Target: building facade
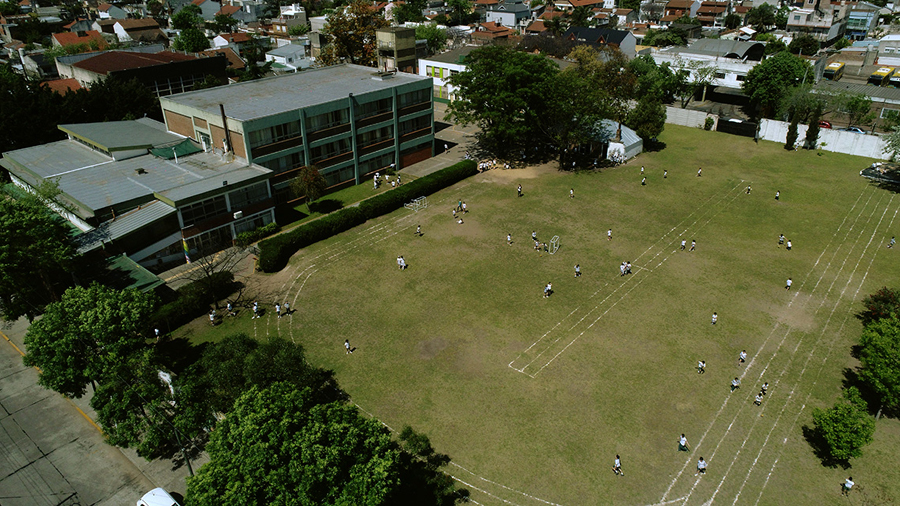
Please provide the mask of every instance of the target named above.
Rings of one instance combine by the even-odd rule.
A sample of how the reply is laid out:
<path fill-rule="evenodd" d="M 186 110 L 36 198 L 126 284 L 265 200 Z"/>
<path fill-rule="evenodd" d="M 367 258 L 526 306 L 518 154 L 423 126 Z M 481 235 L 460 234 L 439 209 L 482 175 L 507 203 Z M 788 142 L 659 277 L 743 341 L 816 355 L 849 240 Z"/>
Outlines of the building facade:
<path fill-rule="evenodd" d="M 271 169 L 277 197 L 281 203 L 290 199 L 288 185 L 303 166 L 316 166 L 330 187 L 360 182 L 368 175 L 391 166 L 401 168 L 433 156 L 434 140 L 432 86 L 431 79 L 404 73 L 382 73 L 368 67 L 345 64 L 161 98 L 160 101 L 167 127 L 171 131 L 194 139 L 203 145 L 233 151 L 235 155 Z"/>

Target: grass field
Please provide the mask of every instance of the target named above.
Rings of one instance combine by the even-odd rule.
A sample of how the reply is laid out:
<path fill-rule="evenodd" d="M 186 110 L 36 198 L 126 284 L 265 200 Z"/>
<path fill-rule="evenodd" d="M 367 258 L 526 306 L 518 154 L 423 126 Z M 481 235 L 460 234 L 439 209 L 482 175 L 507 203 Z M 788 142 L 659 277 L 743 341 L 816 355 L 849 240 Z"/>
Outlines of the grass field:
<path fill-rule="evenodd" d="M 849 353 L 862 328 L 854 315 L 862 298 L 883 285 L 897 286 L 900 252 L 884 247 L 899 226 L 900 197 L 868 184 L 857 172 L 872 161 L 833 153 L 787 152 L 775 144 L 667 124 L 663 151 L 644 154 L 627 165 L 594 173 L 558 173 L 550 167 L 488 171 L 430 197 L 430 208 L 416 214 L 404 209 L 299 252 L 282 273 L 246 279 L 251 294 L 267 304 L 288 299 L 296 312 L 287 318 L 239 316 L 210 331 L 199 322 L 180 331 L 194 340 L 213 339 L 239 329 L 262 339 L 278 333 L 304 345 L 311 363 L 332 369 L 355 403 L 396 430 L 407 423 L 429 435 L 437 448 L 453 457 L 449 472 L 469 488 L 477 504 L 545 505 L 744 504 L 880 504 L 900 498 L 900 422 L 880 419 L 874 441 L 849 470 L 824 468 L 801 434 L 815 407 L 829 406 L 839 397 L 845 369 L 856 366 Z M 544 242 L 558 234 L 562 245 L 555 255 L 534 252 L 530 239 L 533 229 Z M 450 218 L 458 198 L 467 202 L 470 211 L 461 226 Z M 850 474 L 858 484 L 849 499 L 840 496 L 839 484 Z M 763 380 L 771 384 L 761 407 L 751 403 Z M 685 433 L 693 449 L 689 454 L 675 451 L 679 434 Z M 710 463 L 706 477 L 693 476 L 700 455 Z M 626 259 L 634 264 L 634 275 L 620 277 L 617 266 Z M 625 478 L 610 470 L 616 453 L 621 454 Z M 678 251 L 681 239 L 698 241 L 696 252 Z M 793 242 L 792 252 L 776 246 L 779 232 Z M 743 388 L 729 394 L 729 381 L 740 376 Z M 544 300 L 540 292 L 549 280 L 556 293 Z M 410 269 L 398 272 L 396 256 L 404 255 Z M 707 373 L 698 376 L 695 367 L 699 359 L 707 361 Z M 353 356 L 343 353 L 344 338 L 357 348 Z M 736 358 L 744 348 L 750 357 L 742 367 Z M 641 187 L 640 165 L 645 166 L 648 184 Z M 574 264 L 581 264 L 583 277 L 574 278 Z M 516 184 L 523 184 L 524 197 L 516 198 Z M 422 225 L 424 237 L 414 237 L 416 224 Z M 784 290 L 786 278 L 793 278 L 793 290 Z M 719 324 L 709 324 L 715 310 Z"/>

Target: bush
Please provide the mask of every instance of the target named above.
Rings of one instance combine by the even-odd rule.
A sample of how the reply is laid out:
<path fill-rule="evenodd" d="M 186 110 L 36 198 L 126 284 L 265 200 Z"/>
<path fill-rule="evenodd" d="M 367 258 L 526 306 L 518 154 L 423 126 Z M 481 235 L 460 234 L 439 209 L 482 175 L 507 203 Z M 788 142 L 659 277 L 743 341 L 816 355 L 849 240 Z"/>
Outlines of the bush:
<path fill-rule="evenodd" d="M 154 314 L 152 319 L 158 325 L 171 329 L 185 324 L 208 311 L 209 305 L 230 295 L 234 290 L 234 274 L 228 271 L 215 273 L 203 279 L 191 283 L 176 290 L 176 299 L 159 307 Z"/>
<path fill-rule="evenodd" d="M 264 238 L 279 232 L 281 228 L 278 224 L 273 222 L 251 231 L 245 232 L 238 234 L 235 242 L 240 247 L 245 248 L 258 241 Z"/>
<path fill-rule="evenodd" d="M 359 206 L 346 208 L 318 219 L 288 232 L 265 240 L 259 243 L 260 252 L 258 266 L 263 272 L 276 272 L 284 267 L 292 255 L 304 247 L 355 227 L 370 219 L 392 212 L 417 197 L 428 195 L 447 187 L 477 173 L 477 164 L 471 160 L 466 160 L 361 202 Z"/>
<path fill-rule="evenodd" d="M 713 128 L 715 121 L 712 117 L 707 117 L 704 124 L 704 129 L 708 131 L 709 131 Z"/>

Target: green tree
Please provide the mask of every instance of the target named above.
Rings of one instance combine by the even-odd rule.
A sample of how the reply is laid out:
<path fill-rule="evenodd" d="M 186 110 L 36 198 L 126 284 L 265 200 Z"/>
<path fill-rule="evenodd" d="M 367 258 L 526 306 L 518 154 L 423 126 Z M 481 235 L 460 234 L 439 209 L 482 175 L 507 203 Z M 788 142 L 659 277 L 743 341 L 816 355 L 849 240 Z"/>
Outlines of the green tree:
<path fill-rule="evenodd" d="M 193 52 L 198 52 L 210 48 L 210 43 L 203 31 L 195 27 L 190 27 L 182 30 L 173 42 L 173 48 L 180 51 Z"/>
<path fill-rule="evenodd" d="M 861 321 L 864 327 L 883 318 L 888 318 L 892 316 L 900 316 L 900 290 L 883 287 L 874 293 L 865 297 L 862 302 L 864 309 L 857 316 Z"/>
<path fill-rule="evenodd" d="M 446 46 L 447 38 L 447 31 L 438 27 L 436 23 L 416 25 L 416 40 L 426 40 L 429 54 L 433 54 L 439 52 Z"/>
<path fill-rule="evenodd" d="M 51 183 L 46 183 L 38 189 L 37 194 L 22 193 L 19 197 L 0 192 L 0 295 L 0 318 L 11 321 L 25 315 L 31 321 L 49 304 L 58 300 L 72 279 L 67 272 L 73 266 L 76 253 L 69 229 L 62 218 L 51 211 L 46 205 L 58 196 L 59 190 Z"/>
<path fill-rule="evenodd" d="M 788 46 L 781 40 L 772 40 L 767 43 L 764 50 L 764 55 L 768 57 L 768 56 L 779 53 L 783 51 L 788 51 Z"/>
<path fill-rule="evenodd" d="M 558 37 L 562 35 L 568 28 L 568 24 L 566 20 L 561 16 L 557 16 L 544 23 L 548 31 L 554 36 Z"/>
<path fill-rule="evenodd" d="M 819 51 L 820 47 L 819 41 L 807 34 L 802 34 L 793 38 L 787 49 L 793 54 L 798 54 L 810 56 L 815 54 Z"/>
<path fill-rule="evenodd" d="M 791 119 L 788 129 L 785 142 L 784 149 L 789 150 L 794 150 L 795 148 L 798 136 L 798 128 L 799 116 L 796 111 L 792 111 L 790 115 Z"/>
<path fill-rule="evenodd" d="M 620 3 L 620 7 L 624 9 L 630 9 L 636 12 L 636 13 L 640 11 L 641 4 L 641 0 L 622 0 Z"/>
<path fill-rule="evenodd" d="M 134 290 L 117 291 L 95 283 L 88 287 L 74 287 L 66 290 L 60 301 L 47 305 L 43 316 L 30 326 L 25 337 L 26 354 L 24 358 L 25 365 L 41 368 L 39 383 L 44 387 L 71 397 L 82 397 L 89 383 L 102 383 L 108 380 L 115 367 L 145 346 L 145 334 L 154 304 L 153 296 Z"/>
<path fill-rule="evenodd" d="M 137 79 L 125 80 L 112 76 L 92 84 L 90 90 L 79 90 L 73 94 L 72 92 L 66 94 L 66 105 L 73 109 L 73 116 L 69 121 L 74 122 L 79 120 L 95 122 L 118 121 L 157 115 L 159 110 L 159 103 L 157 97 Z"/>
<path fill-rule="evenodd" d="M 777 29 L 782 30 L 786 28 L 788 17 L 790 14 L 790 9 L 784 4 L 776 13 L 774 19 L 774 24 Z"/>
<path fill-rule="evenodd" d="M 659 99 L 652 95 L 644 95 L 639 98 L 635 107 L 629 114 L 625 124 L 636 132 L 640 137 L 646 141 L 658 137 L 664 129 L 666 117 L 666 108 Z"/>
<path fill-rule="evenodd" d="M 753 8 L 748 11 L 746 19 L 747 23 L 753 25 L 757 31 L 763 32 L 767 31 L 769 27 L 775 24 L 775 15 L 776 11 L 773 5 L 768 4 L 764 4 Z"/>
<path fill-rule="evenodd" d="M 173 28 L 177 30 L 184 30 L 190 28 L 197 28 L 203 23 L 203 19 L 201 16 L 201 10 L 199 6 L 189 3 L 177 13 L 172 16 L 171 23 Z"/>
<path fill-rule="evenodd" d="M 872 109 L 872 99 L 865 95 L 860 93 L 843 93 L 836 97 L 840 104 L 837 112 L 839 116 L 847 118 L 849 126 L 858 125 L 865 125 L 874 119 L 875 113 Z"/>
<path fill-rule="evenodd" d="M 882 407 L 892 412 L 897 412 L 900 407 L 900 320 L 895 312 L 891 316 L 870 322 L 864 329 L 860 341 L 860 350 L 859 357 L 861 364 L 859 372 L 860 379 L 868 385 L 880 396 Z"/>
<path fill-rule="evenodd" d="M 724 24 L 727 29 L 734 29 L 740 27 L 742 24 L 743 20 L 740 15 L 734 14 L 728 14 L 724 19 Z"/>
<path fill-rule="evenodd" d="M 400 486 L 400 453 L 386 428 L 378 420 L 360 417 L 356 408 L 341 403 L 317 404 L 307 390 L 296 390 L 291 384 L 277 383 L 266 389 L 252 388 L 237 401 L 234 407 L 213 431 L 208 450 L 210 461 L 188 480 L 187 503 L 197 505 L 242 504 L 274 504 L 285 503 L 333 505 L 351 504 L 366 505 L 391 504 L 391 498 Z"/>
<path fill-rule="evenodd" d="M 226 84 L 226 82 L 216 76 L 207 73 L 203 81 L 195 82 L 193 90 L 198 90 L 211 88 L 220 86 Z"/>
<path fill-rule="evenodd" d="M 695 17 L 691 17 L 686 13 L 672 22 L 674 24 L 696 25 L 700 25 L 702 23 Z"/>
<path fill-rule="evenodd" d="M 852 43 L 849 39 L 845 38 L 840 38 L 834 45 L 834 49 L 839 50 L 849 47 L 853 44 Z"/>
<path fill-rule="evenodd" d="M 742 88 L 756 106 L 757 110 L 764 117 L 771 117 L 778 112 L 780 102 L 794 88 L 813 78 L 812 69 L 808 62 L 788 52 L 781 52 L 765 60 L 749 71 Z"/>
<path fill-rule="evenodd" d="M 310 26 L 306 24 L 300 24 L 289 27 L 288 31 L 289 35 L 294 36 L 302 36 L 307 34 L 310 30 Z"/>
<path fill-rule="evenodd" d="M 820 451 L 824 461 L 829 464 L 840 462 L 846 462 L 851 458 L 859 458 L 862 454 L 862 447 L 870 443 L 875 430 L 875 422 L 867 413 L 865 404 L 855 386 L 844 390 L 844 398 L 828 409 L 815 408 L 812 414 L 814 424 L 814 433 L 820 444 Z"/>
<path fill-rule="evenodd" d="M 592 16 L 591 10 L 586 6 L 582 5 L 575 8 L 569 16 L 569 25 L 572 27 L 585 27 L 589 26 L 589 20 Z"/>
<path fill-rule="evenodd" d="M 661 65 L 657 65 L 651 55 L 642 55 L 632 59 L 629 63 L 630 68 L 637 78 L 637 89 L 634 95 L 641 97 L 648 95 L 663 103 L 669 103 L 673 101 L 679 85 L 678 79 L 667 61 Z"/>
<path fill-rule="evenodd" d="M 883 148 L 883 152 L 890 155 L 891 161 L 895 161 L 899 153 L 900 155 L 900 126 L 894 126 L 890 132 L 882 137 L 885 143 Z"/>
<path fill-rule="evenodd" d="M 463 24 L 464 19 L 467 18 L 472 9 L 471 4 L 468 0 L 447 0 L 447 6 L 451 8 L 454 14 L 453 18 L 456 20 L 456 24 L 459 25 Z"/>
<path fill-rule="evenodd" d="M 376 30 L 383 27 L 388 26 L 388 21 L 363 0 L 356 0 L 350 5 L 339 8 L 329 16 L 323 31 L 330 41 L 322 49 L 319 60 L 323 65 L 331 65 L 346 61 L 350 63 L 368 66 L 376 66 L 377 62 L 376 45 Z"/>
<path fill-rule="evenodd" d="M 643 42 L 646 45 L 662 47 L 673 46 L 682 46 L 686 45 L 686 41 L 682 34 L 677 30 L 671 28 L 668 30 L 660 30 L 648 29 Z"/>
<path fill-rule="evenodd" d="M 450 82 L 457 87 L 457 99 L 448 106 L 448 117 L 463 125 L 474 124 L 479 127 L 478 140 L 488 149 L 500 155 L 504 155 L 528 147 L 533 147 L 541 135 L 540 126 L 547 108 L 547 98 L 553 94 L 552 83 L 559 69 L 552 61 L 543 56 L 524 53 L 502 46 L 488 46 L 472 51 L 468 57 L 466 70 L 450 78 Z"/>
<path fill-rule="evenodd" d="M 818 142 L 818 138 L 820 131 L 820 127 L 819 123 L 822 117 L 824 103 L 820 101 L 816 101 L 812 108 L 809 117 L 809 121 L 804 144 L 804 148 L 812 150 L 816 149 Z"/>
<path fill-rule="evenodd" d="M 4 16 L 8 16 L 15 15 L 20 13 L 20 9 L 17 3 L 10 1 L 4 1 L 0 3 L 0 13 Z"/>
<path fill-rule="evenodd" d="M 306 197 L 307 201 L 307 208 L 311 211 L 310 207 L 312 202 L 319 199 L 325 192 L 327 185 L 325 178 L 321 174 L 318 168 L 312 164 L 301 168 L 298 174 L 291 182 L 291 189 L 296 197 Z"/>
<path fill-rule="evenodd" d="M 230 15 L 216 13 L 213 23 L 214 28 L 217 33 L 232 33 L 239 24 L 239 21 Z"/>

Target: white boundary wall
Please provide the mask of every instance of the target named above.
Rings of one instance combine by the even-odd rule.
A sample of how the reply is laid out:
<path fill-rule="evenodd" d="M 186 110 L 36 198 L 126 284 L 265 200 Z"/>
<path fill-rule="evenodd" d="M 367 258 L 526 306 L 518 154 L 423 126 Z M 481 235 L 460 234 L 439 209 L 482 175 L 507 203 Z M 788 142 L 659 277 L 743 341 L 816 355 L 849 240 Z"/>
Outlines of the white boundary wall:
<path fill-rule="evenodd" d="M 712 117 L 717 122 L 718 116 L 699 111 L 667 106 L 666 109 L 666 123 L 674 124 L 691 127 L 696 127 L 703 128 L 707 117 Z M 714 123 L 713 131 L 716 125 Z"/>
<path fill-rule="evenodd" d="M 832 129 L 820 129 L 817 149 L 885 160 L 890 159 L 889 155 L 882 151 L 885 144 L 880 135 L 862 134 Z M 759 134 L 761 139 L 775 142 L 784 143 L 786 139 L 789 123 L 780 121 L 761 119 Z M 798 128 L 798 135 L 797 146 L 802 148 L 808 126 L 800 124 Z"/>

